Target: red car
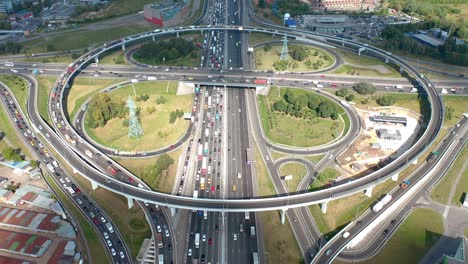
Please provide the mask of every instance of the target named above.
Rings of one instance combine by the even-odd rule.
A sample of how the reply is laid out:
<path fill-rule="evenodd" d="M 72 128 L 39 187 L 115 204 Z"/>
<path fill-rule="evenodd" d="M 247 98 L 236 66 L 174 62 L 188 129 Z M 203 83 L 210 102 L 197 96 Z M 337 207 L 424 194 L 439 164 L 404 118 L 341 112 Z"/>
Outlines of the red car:
<path fill-rule="evenodd" d="M 130 183 L 134 183 L 135 181 L 133 178 L 129 177 L 128 180 Z"/>
<path fill-rule="evenodd" d="M 170 145 L 169 148 L 170 150 L 174 149 L 174 145 Z"/>
<path fill-rule="evenodd" d="M 95 224 L 99 224 L 100 223 L 98 219 L 94 217 L 93 220 L 94 225 Z"/>
<path fill-rule="evenodd" d="M 211 186 L 211 191 L 213 195 L 215 192 L 215 187 L 213 186 Z"/>
<path fill-rule="evenodd" d="M 210 245 L 212 245 L 212 238 L 209 238 L 208 243 Z"/>
<path fill-rule="evenodd" d="M 75 192 L 77 193 L 81 193 L 81 190 L 78 188 L 76 188 Z"/>

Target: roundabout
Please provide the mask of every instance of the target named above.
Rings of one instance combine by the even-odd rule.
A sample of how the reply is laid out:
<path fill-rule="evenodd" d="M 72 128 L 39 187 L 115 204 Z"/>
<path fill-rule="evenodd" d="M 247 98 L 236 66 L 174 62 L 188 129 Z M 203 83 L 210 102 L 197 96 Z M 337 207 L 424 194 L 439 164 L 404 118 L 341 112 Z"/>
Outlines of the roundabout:
<path fill-rule="evenodd" d="M 79 157 L 67 150 L 72 149 L 82 154 L 87 149 L 91 149 L 95 152 L 100 151 L 85 142 L 76 146 L 67 145 L 64 135 L 65 131 L 56 127 L 61 137 L 52 139 L 57 146 L 64 146 L 62 155 L 66 155 L 68 160 L 76 170 L 92 181 L 94 187 L 101 186 L 128 197 L 130 200 L 135 199 L 174 207 L 190 209 L 203 209 L 213 211 L 258 211 L 290 208 L 320 203 L 325 203 L 331 199 L 336 199 L 354 193 L 365 190 L 372 186 L 392 177 L 407 166 L 408 161 L 416 160 L 420 154 L 436 136 L 441 126 L 443 108 L 441 102 L 431 84 L 415 70 L 398 58 L 389 53 L 366 45 L 366 49 L 379 55 L 393 63 L 399 64 L 403 69 L 414 75 L 428 93 L 432 109 L 430 121 L 423 135 L 416 144 L 404 154 L 380 170 L 367 176 L 349 183 L 340 184 L 334 187 L 316 192 L 293 195 L 282 197 L 226 200 L 194 199 L 190 197 L 177 196 L 148 191 L 128 184 L 117 181 L 93 168 L 81 166 L 83 157 L 87 162 L 98 165 L 106 162 L 106 157 L 96 160 L 90 159 L 83 155 Z M 363 44 L 339 38 L 299 32 L 295 33 L 288 31 L 266 29 L 247 27 L 192 27 L 186 28 L 172 29 L 162 32 L 150 32 L 115 41 L 107 44 L 82 56 L 80 60 L 74 63 L 64 76 L 58 88 L 59 99 L 63 97 L 62 89 L 77 72 L 94 58 L 107 49 L 119 47 L 132 40 L 151 37 L 162 34 L 174 34 L 178 32 L 219 29 L 241 31 L 256 31 L 274 34 L 286 34 L 290 36 L 295 35 L 299 37 L 310 37 L 315 41 L 319 39 L 326 39 L 333 44 L 346 45 L 364 48 Z M 30 114 L 37 124 L 42 123 L 35 118 L 31 110 Z M 81 138 L 75 132 L 71 131 L 73 137 Z M 61 108 L 59 112 L 62 116 L 67 116 Z M 225 84 L 213 82 L 213 85 L 221 86 Z M 123 168 L 118 168 L 123 173 L 129 173 Z M 346 147 L 347 143 L 342 143 L 342 147 Z M 51 114 L 56 111 L 51 109 Z"/>

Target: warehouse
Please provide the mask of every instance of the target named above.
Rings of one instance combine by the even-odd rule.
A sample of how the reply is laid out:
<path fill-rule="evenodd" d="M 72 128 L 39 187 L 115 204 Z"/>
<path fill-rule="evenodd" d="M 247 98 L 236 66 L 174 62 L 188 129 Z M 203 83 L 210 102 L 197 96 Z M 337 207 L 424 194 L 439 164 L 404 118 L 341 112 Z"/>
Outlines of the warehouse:
<path fill-rule="evenodd" d="M 162 27 L 165 26 L 170 26 L 175 24 L 181 21 L 186 18 L 189 13 L 189 2 L 185 1 L 179 2 L 166 1 L 164 2 L 157 3 L 146 5 L 144 7 L 144 16 L 145 20 Z"/>

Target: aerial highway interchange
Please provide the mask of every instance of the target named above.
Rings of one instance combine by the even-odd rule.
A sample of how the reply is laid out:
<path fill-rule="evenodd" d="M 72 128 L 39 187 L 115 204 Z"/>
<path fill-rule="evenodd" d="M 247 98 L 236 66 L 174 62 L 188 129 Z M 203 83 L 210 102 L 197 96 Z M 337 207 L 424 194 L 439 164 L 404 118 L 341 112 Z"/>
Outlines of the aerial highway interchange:
<path fill-rule="evenodd" d="M 439 155 L 435 161 L 426 162 L 423 155 L 439 134 L 443 124 L 444 108 L 440 93 L 440 85 L 452 86 L 450 80 L 442 84 L 432 82 L 413 67 L 393 54 L 366 44 L 331 36 L 286 28 L 266 22 L 256 17 L 248 3 L 239 1 L 211 1 L 210 5 L 215 6 L 215 12 L 205 12 L 197 25 L 156 30 L 130 36 L 109 42 L 85 53 L 70 65 L 39 65 L 50 75 L 59 75 L 49 96 L 48 113 L 53 121 L 51 126 L 40 116 L 37 103 L 38 83 L 29 73 L 37 64 L 18 62 L 16 74 L 26 79 L 30 85 L 25 114 L 7 86 L 2 86 L 2 100 L 11 120 L 25 141 L 29 143 L 43 164 L 51 164 L 57 160 L 47 146 L 51 147 L 77 173 L 90 181 L 93 189 L 101 187 L 126 197 L 129 209 L 137 203 L 145 212 L 154 237 L 161 235 L 163 246 L 156 246 L 157 254 L 163 256 L 163 263 L 247 263 L 266 262 L 263 252 L 262 229 L 255 212 L 279 210 L 282 224 L 287 217 L 294 232 L 305 261 L 309 263 L 331 263 L 350 241 L 387 211 L 365 213 L 328 241 L 324 241 L 306 206 L 320 204 L 324 214 L 330 201 L 361 192 L 371 193 L 374 186 L 391 179 L 397 180 L 400 172 L 413 163 L 422 164 L 417 172 L 409 176 L 413 184 L 406 189 L 397 188 L 392 191 L 393 199 L 388 207 L 393 206 L 408 192 L 421 192 L 417 186 L 434 182 L 437 178 L 429 178 L 438 168 L 439 162 L 452 162 L 463 145 L 455 142 L 466 142 L 466 117 L 445 139 L 436 149 Z M 375 57 L 393 64 L 410 74 L 428 96 L 431 111 L 428 123 L 420 137 L 407 151 L 378 170 L 352 181 L 341 181 L 328 188 L 309 192 L 308 187 L 315 175 L 347 148 L 360 133 L 361 121 L 355 109 L 330 93 L 309 87 L 309 80 L 318 79 L 346 86 L 357 82 L 353 79 L 320 73 L 305 74 L 261 72 L 254 71 L 249 64 L 247 50 L 249 33 L 256 32 L 309 40 L 316 45 L 323 45 L 333 49 L 343 47 L 356 50 L 365 49 Z M 110 92 L 122 85 L 150 80 L 146 76 L 192 84 L 194 88 L 193 111 L 194 120 L 180 139 L 161 149 L 136 152 L 121 152 L 102 147 L 83 132 L 87 101 L 72 121 L 65 106 L 68 94 L 66 89 L 73 89 L 73 79 L 90 73 L 105 78 L 121 78 L 123 83 L 104 88 L 102 92 Z M 342 138 L 332 143 L 310 148 L 292 148 L 270 142 L 262 131 L 255 93 L 272 84 L 280 86 L 293 86 L 320 94 L 339 104 L 350 118 L 350 128 Z M 134 42 L 181 34 L 187 32 L 201 32 L 206 42 L 199 68 L 151 67 L 137 65 L 120 67 L 99 65 L 99 56 L 108 51 L 128 47 Z M 98 230 L 101 239 L 114 263 L 134 263 L 119 231 L 99 206 L 79 190 L 80 186 L 60 163 L 45 167 L 62 187 L 75 189 L 66 192 Z M 118 157 L 144 158 L 170 152 L 180 148 L 182 152 L 183 165 L 175 183 L 175 193 L 164 193 L 153 190 L 141 179 L 111 158 Z M 325 154 L 324 161 L 318 165 L 310 164 L 299 158 L 286 158 L 283 162 L 295 160 L 306 164 L 308 172 L 295 193 L 290 193 L 279 175 L 280 163 L 272 160 L 271 149 L 293 155 Z M 257 148 L 279 195 L 271 197 L 259 197 L 253 156 Z M 385 92 L 391 84 L 410 85 L 409 81 L 368 78 Z M 185 220 L 185 231 L 181 236 L 172 223 L 176 213 Z M 249 19 L 262 26 L 248 26 Z M 256 83 L 252 80 L 267 80 L 266 83 Z"/>

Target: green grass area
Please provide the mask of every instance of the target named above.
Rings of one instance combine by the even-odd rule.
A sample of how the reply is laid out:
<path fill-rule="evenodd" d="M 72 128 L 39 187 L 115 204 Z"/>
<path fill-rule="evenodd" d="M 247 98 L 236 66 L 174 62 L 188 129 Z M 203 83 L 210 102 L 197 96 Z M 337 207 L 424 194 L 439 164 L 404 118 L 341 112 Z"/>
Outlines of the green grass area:
<path fill-rule="evenodd" d="M 87 48 L 91 45 L 96 44 L 100 44 L 112 40 L 141 32 L 152 30 L 154 28 L 148 24 L 147 26 L 137 25 L 129 25 L 93 31 L 91 30 L 80 30 L 69 32 L 65 32 L 62 34 L 45 38 L 37 39 L 26 41 L 22 44 L 25 48 L 29 48 L 31 52 L 35 53 L 46 52 L 55 50 L 64 51 L 75 49 Z"/>
<path fill-rule="evenodd" d="M 362 192 L 340 199 L 329 202 L 328 205 L 326 214 L 323 214 L 319 205 L 314 205 L 309 207 L 312 215 L 321 233 L 323 233 L 326 237 L 330 238 L 351 221 L 368 209 L 376 200 L 376 199 L 381 197 L 399 183 L 388 179 L 387 181 L 379 185 L 375 186 L 372 193 L 372 197 L 368 197 Z"/>
<path fill-rule="evenodd" d="M 451 173 L 457 174 L 461 173 L 461 177 L 459 182 L 455 183 L 456 187 L 452 202 L 452 204 L 454 204 L 460 206 L 462 205 L 466 195 L 468 195 L 468 167 L 462 168 L 463 164 L 467 162 L 468 158 L 468 147 L 466 143 L 462 151 L 456 161 L 454 165 L 451 166 L 450 170 L 454 172 Z"/>
<path fill-rule="evenodd" d="M 374 263 L 384 264 L 397 263 L 418 263 L 432 246 L 436 243 L 443 233 L 443 220 L 440 214 L 430 209 L 422 208 L 418 208 L 413 210 L 390 239 L 383 250 L 378 253 L 375 257 L 367 261 L 361 263 L 367 264 Z"/>
<path fill-rule="evenodd" d="M 284 153 L 275 151 L 271 151 L 271 156 L 273 160 L 277 160 L 277 159 L 289 156 L 287 153 Z"/>
<path fill-rule="evenodd" d="M 464 164 L 468 159 L 468 148 L 466 145 L 460 154 L 452 165 L 450 169 L 442 179 L 431 191 L 431 199 L 442 204 L 451 204 L 452 202 L 455 204 L 459 204 L 459 201 L 464 191 L 468 190 L 468 182 L 464 185 L 463 182 L 464 182 L 463 177 L 460 182 L 454 182 L 461 171 Z M 456 185 L 457 187 L 457 191 L 453 198 L 453 201 L 448 201 L 451 188 Z M 468 176 L 466 179 L 465 181 L 468 181 Z"/>
<path fill-rule="evenodd" d="M 262 222 L 263 230 L 263 236 L 265 248 L 265 256 L 267 264 L 280 263 L 301 263 L 302 257 L 300 250 L 291 228 L 287 219 L 283 225 L 280 222 L 280 211 L 270 211 L 268 212 L 262 212 L 258 213 Z"/>
<path fill-rule="evenodd" d="M 177 66 L 194 67 L 198 67 L 200 64 L 201 53 L 202 49 L 197 48 L 194 50 L 197 55 L 193 56 L 190 54 L 171 60 L 166 60 L 162 63 L 156 65 L 167 66 Z M 142 58 L 138 59 L 135 57 L 133 57 L 134 60 L 140 63 L 151 65 L 154 65 L 153 60 L 152 58 Z"/>
<path fill-rule="evenodd" d="M 71 55 L 56 55 L 58 56 L 42 57 L 31 57 L 22 59 L 18 59 L 18 61 L 31 62 L 50 63 L 61 63 L 68 64 L 74 61 L 76 59 L 72 59 Z"/>
<path fill-rule="evenodd" d="M 382 66 L 376 65 L 365 66 L 361 67 L 356 67 L 358 66 L 344 64 L 340 66 L 331 73 L 336 74 L 348 75 L 365 76 L 374 76 L 397 77 L 401 77 L 400 73 L 392 69 L 390 70 Z"/>
<path fill-rule="evenodd" d="M 26 108 L 26 102 L 28 98 L 28 86 L 27 82 L 24 78 L 14 75 L 4 74 L 0 74 L 0 81 L 4 83 L 11 91 L 14 94 L 17 101 L 19 103 L 22 110 L 25 114 L 27 113 Z"/>
<path fill-rule="evenodd" d="M 465 238 L 468 238 L 468 227 L 466 227 L 464 231 Z"/>
<path fill-rule="evenodd" d="M 166 193 L 171 193 L 174 184 L 177 171 L 177 165 L 182 151 L 181 147 L 175 151 L 170 152 L 169 154 L 174 160 L 174 164 L 170 166 L 166 172 L 159 178 L 153 174 L 148 174 L 154 170 L 154 165 L 158 157 L 143 159 L 127 159 L 115 158 L 116 161 L 137 176 L 142 180 L 149 185 L 151 189 Z"/>
<path fill-rule="evenodd" d="M 156 2 L 153 0 L 134 0 L 130 1 L 126 0 L 114 0 L 116 1 L 112 1 L 112 3 L 106 11 L 107 14 L 115 15 L 119 15 L 136 13 L 139 11 L 143 10 L 143 6 L 147 4 L 150 4 Z"/>
<path fill-rule="evenodd" d="M 298 118 L 278 112 L 272 109 L 272 105 L 283 97 L 286 89 L 281 89 L 277 87 L 271 87 L 268 96 L 258 95 L 261 121 L 265 135 L 273 142 L 292 146 L 305 147 L 316 146 L 328 143 L 336 139 L 340 135 L 344 125 L 341 120 L 333 120 L 329 118 L 324 118 L 316 117 L 311 120 L 307 120 L 303 118 Z M 299 89 L 291 89 L 296 97 L 305 96 L 311 92 Z M 330 99 L 320 96 L 325 101 Z M 342 111 L 344 113 L 343 109 L 337 105 Z M 273 121 L 271 124 L 269 120 Z"/>
<path fill-rule="evenodd" d="M 262 159 L 261 154 L 257 146 L 255 148 L 255 166 L 257 174 L 258 191 L 258 195 L 261 196 L 271 196 L 276 195 L 276 191 L 272 182 L 268 174 L 266 166 Z"/>
<path fill-rule="evenodd" d="M 254 46 L 261 43 L 271 41 L 280 41 L 283 39 L 279 36 L 274 36 L 270 34 L 256 33 L 251 33 L 248 35 L 249 39 L 249 46 Z"/>
<path fill-rule="evenodd" d="M 292 176 L 292 180 L 287 180 L 288 192 L 292 192 L 296 191 L 297 187 L 301 181 L 304 176 L 306 175 L 307 171 L 304 165 L 300 163 L 294 162 L 290 162 L 292 163 L 287 163 L 282 165 L 280 168 L 280 176 L 285 176 L 290 175 Z"/>
<path fill-rule="evenodd" d="M 467 110 L 468 98 L 465 96 L 455 96 L 451 95 L 449 96 L 445 96 L 443 97 L 444 105 L 447 109 L 447 107 L 452 107 L 454 110 L 454 112 L 452 120 L 446 120 L 444 121 L 444 125 L 445 127 L 449 126 L 453 126 L 463 117 L 463 113 L 468 111 Z"/>
<path fill-rule="evenodd" d="M 314 163 L 315 164 L 316 164 L 326 155 L 322 154 L 320 155 L 305 156 L 301 156 L 301 157 Z"/>
<path fill-rule="evenodd" d="M 38 105 L 39 113 L 45 121 L 51 124 L 51 121 L 48 112 L 48 107 L 50 92 L 53 86 L 56 79 L 55 77 L 43 76 L 36 76 L 36 78 L 38 82 Z"/>
<path fill-rule="evenodd" d="M 328 67 L 333 64 L 335 60 L 333 56 L 326 51 L 319 48 L 301 44 L 294 44 L 294 45 L 306 47 L 305 48 L 308 55 L 307 58 L 302 61 L 298 61 L 289 56 L 288 63 L 289 63 L 287 71 L 299 72 L 314 71 L 324 69 Z M 273 64 L 280 59 L 282 45 L 271 45 L 271 49 L 269 51 L 265 52 L 263 47 L 256 48 L 254 51 L 255 66 L 257 70 L 274 70 Z M 324 64 L 316 69 L 306 65 L 306 61 L 310 61 L 311 65 L 320 61 Z M 313 56 L 316 51 L 318 54 L 317 56 Z M 290 46 L 290 50 L 292 49 Z"/>
<path fill-rule="evenodd" d="M 9 146 L 3 138 L 1 141 L 0 139 L 0 152 L 1 152 L 8 148 Z M 0 130 L 1 132 L 1 128 Z"/>
<path fill-rule="evenodd" d="M 112 53 L 106 55 L 102 58 L 100 58 L 99 64 L 106 65 L 129 65 L 129 63 L 125 60 L 124 55 L 124 51 L 120 50 L 116 50 L 118 51 L 110 52 Z"/>
<path fill-rule="evenodd" d="M 81 212 L 77 209 L 76 205 L 70 201 L 70 200 L 66 195 L 52 179 L 48 173 L 45 173 L 44 176 L 49 184 L 58 196 L 58 198 L 66 208 L 80 228 L 84 235 L 85 242 L 86 242 L 90 251 L 91 260 L 86 261 L 87 254 L 83 254 L 82 257 L 84 257 L 86 262 L 101 263 L 109 263 L 110 261 L 108 254 L 103 254 L 106 250 L 101 242 L 100 242 L 97 231 L 95 230 L 89 221 L 85 219 Z"/>
<path fill-rule="evenodd" d="M 316 178 L 310 186 L 310 189 L 311 191 L 320 189 L 324 187 L 326 183 L 327 183 L 331 180 L 333 180 L 337 178 L 337 177 L 341 175 L 338 171 L 332 168 L 327 168 L 325 169 L 317 175 L 317 180 Z"/>
<path fill-rule="evenodd" d="M 76 77 L 69 91 L 67 99 L 67 110 L 70 115 L 70 120 L 74 120 L 73 119 L 76 113 L 86 100 L 92 96 L 99 91 L 111 85 L 122 81 L 123 80 L 111 79 L 102 79 L 83 77 Z"/>
<path fill-rule="evenodd" d="M 183 95 L 176 95 L 177 83 L 173 82 L 159 81 L 155 82 L 143 82 L 133 85 L 137 94 L 148 94 L 150 98 L 145 102 L 135 102 L 136 106 L 141 108 L 139 119 L 144 133 L 143 137 L 138 140 L 132 138 L 128 138 L 128 127 L 122 125 L 124 119 L 115 118 L 107 122 L 106 126 L 92 129 L 85 125 L 86 131 L 90 137 L 99 143 L 112 148 L 128 151 L 137 151 L 152 150 L 165 147 L 177 141 L 186 131 L 190 122 L 179 117 L 173 124 L 169 124 L 170 112 L 179 109 L 190 113 L 193 94 Z M 117 100 L 127 100 L 129 95 L 134 96 L 132 84 L 109 93 L 111 97 Z M 168 101 L 164 104 L 156 105 L 155 100 L 161 96 L 165 97 Z M 148 107 L 155 107 L 156 111 L 151 114 L 147 111 Z"/>

